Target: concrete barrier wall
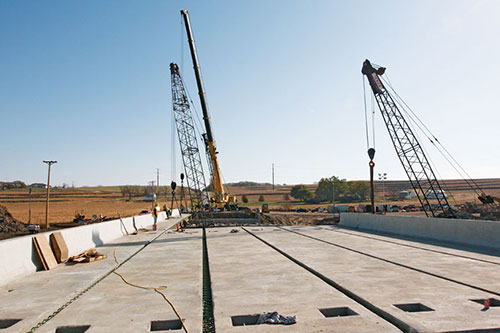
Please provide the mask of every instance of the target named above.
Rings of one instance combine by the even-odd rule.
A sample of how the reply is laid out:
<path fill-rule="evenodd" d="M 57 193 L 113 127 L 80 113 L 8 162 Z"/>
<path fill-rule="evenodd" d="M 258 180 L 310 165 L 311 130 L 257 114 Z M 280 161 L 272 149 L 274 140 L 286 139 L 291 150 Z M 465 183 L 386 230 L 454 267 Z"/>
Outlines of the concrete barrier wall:
<path fill-rule="evenodd" d="M 42 269 L 42 265 L 38 256 L 32 240 L 32 235 L 14 238 L 0 241 L 0 285 L 22 276 L 36 271 Z M 63 236 L 67 245 L 69 256 L 77 255 L 84 251 L 110 242 L 126 234 L 126 233 L 119 219 L 109 221 L 70 228 L 58 230 Z M 150 214 L 132 217 L 122 218 L 124 226 L 129 233 L 134 232 L 133 219 L 135 219 L 135 224 L 138 229 L 147 227 L 153 225 L 153 218 Z M 37 236 L 44 236 L 48 240 L 53 231 L 37 234 Z M 166 220 L 166 216 L 165 212 L 161 212 L 158 218 L 160 222 Z M 176 217 L 180 216 L 178 210 L 172 210 L 172 216 Z"/>
<path fill-rule="evenodd" d="M 500 222 L 496 221 L 470 220 L 437 218 L 429 218 L 405 216 L 394 216 L 352 213 L 342 213 L 339 225 L 343 226 L 406 236 L 417 237 L 432 240 L 443 241 L 458 244 L 500 250 Z"/>

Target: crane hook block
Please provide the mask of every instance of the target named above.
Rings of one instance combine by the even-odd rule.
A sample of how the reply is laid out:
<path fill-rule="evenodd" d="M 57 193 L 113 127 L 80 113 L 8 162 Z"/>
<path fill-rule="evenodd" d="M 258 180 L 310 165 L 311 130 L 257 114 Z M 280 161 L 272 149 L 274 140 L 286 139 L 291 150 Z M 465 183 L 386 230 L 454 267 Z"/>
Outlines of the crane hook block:
<path fill-rule="evenodd" d="M 368 153 L 370 160 L 373 160 L 375 153 L 375 149 L 373 148 L 369 148 L 368 151 Z"/>

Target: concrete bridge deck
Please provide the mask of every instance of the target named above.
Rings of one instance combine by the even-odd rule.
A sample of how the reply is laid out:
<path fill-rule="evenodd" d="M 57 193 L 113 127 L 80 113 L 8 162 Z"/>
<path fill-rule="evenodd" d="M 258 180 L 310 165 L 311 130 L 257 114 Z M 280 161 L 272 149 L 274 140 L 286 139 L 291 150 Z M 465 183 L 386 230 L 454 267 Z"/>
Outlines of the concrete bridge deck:
<path fill-rule="evenodd" d="M 331 226 L 313 227 L 249 227 L 210 228 L 206 230 L 214 306 L 215 329 L 219 332 L 391 332 L 415 330 L 421 332 L 500 332 L 500 258 L 497 253 L 483 253 L 395 238 Z M 117 261 L 123 264 L 116 270 L 132 284 L 149 287 L 168 286 L 163 291 L 178 310 L 190 332 L 202 332 L 202 229 L 192 229 L 179 233 L 167 229 L 173 221 L 160 223 L 159 230 L 122 237 L 97 249 L 108 255 L 108 259 L 86 264 L 62 265 L 51 271 L 37 272 L 0 286 L 0 332 L 27 332 L 41 323 L 36 332 L 143 332 L 155 330 L 183 331 L 176 323 L 177 317 L 167 302 L 156 292 L 127 285 L 118 275 L 109 272 L 116 266 L 113 256 L 116 250 Z M 297 323 L 292 325 L 251 325 L 254 315 L 268 311 L 276 311 L 284 315 L 296 315 Z M 471 300 L 492 298 L 491 307 L 485 311 L 483 305 Z M 246 326 L 234 326 L 239 321 L 251 324 Z M 20 320 L 8 327 L 14 318 Z"/>

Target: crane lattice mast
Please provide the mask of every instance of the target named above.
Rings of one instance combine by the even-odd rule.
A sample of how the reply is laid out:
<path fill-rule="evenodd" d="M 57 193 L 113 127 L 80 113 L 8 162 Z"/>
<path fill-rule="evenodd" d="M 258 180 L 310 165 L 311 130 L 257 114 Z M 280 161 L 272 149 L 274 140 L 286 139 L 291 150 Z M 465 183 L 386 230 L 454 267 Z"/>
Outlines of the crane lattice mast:
<path fill-rule="evenodd" d="M 171 76 L 172 104 L 180 146 L 188 188 L 194 190 L 194 195 L 190 189 L 189 191 L 190 198 L 193 205 L 196 201 L 201 205 L 208 203 L 208 195 L 205 191 L 206 185 L 201 159 L 194 122 L 189 102 L 177 64 L 171 63 L 170 66 Z"/>
<path fill-rule="evenodd" d="M 421 146 L 412 130 L 403 116 L 397 105 L 380 79 L 379 76 L 384 74 L 386 68 L 380 67 L 375 69 L 369 61 L 365 60 L 362 69 L 362 74 L 366 75 L 392 141 L 393 145 L 414 190 L 426 215 L 437 216 L 440 212 L 445 216 L 454 216 L 445 194 L 441 187 Z M 432 205 L 428 199 L 433 199 L 437 200 L 437 205 Z"/>

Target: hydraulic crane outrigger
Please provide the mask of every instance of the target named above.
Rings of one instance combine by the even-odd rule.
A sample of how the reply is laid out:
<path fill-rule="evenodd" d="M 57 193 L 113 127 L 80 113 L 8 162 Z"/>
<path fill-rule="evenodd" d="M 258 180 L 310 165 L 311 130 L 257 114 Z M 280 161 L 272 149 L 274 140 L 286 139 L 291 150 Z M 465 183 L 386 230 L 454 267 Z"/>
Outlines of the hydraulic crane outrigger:
<path fill-rule="evenodd" d="M 214 196 L 210 199 L 220 208 L 224 207 L 226 203 L 235 202 L 235 197 L 229 195 L 225 190 L 223 185 L 221 173 L 218 160 L 216 147 L 210 123 L 210 118 L 208 114 L 208 109 L 201 75 L 200 66 L 198 61 L 192 32 L 189 19 L 188 10 L 180 10 L 183 16 L 189 43 L 191 56 L 197 84 L 199 97 L 202 110 L 204 123 L 206 131 L 205 135 L 203 135 L 210 160 L 212 175 L 212 181 Z"/>
<path fill-rule="evenodd" d="M 369 60 L 365 60 L 361 71 L 367 78 L 378 106 L 380 110 L 397 154 L 426 215 L 437 216 L 440 211 L 441 216 L 452 217 L 454 216 L 446 197 L 418 140 L 391 96 L 379 77 L 385 73 L 385 67 L 374 68 Z M 433 205 L 429 201 L 431 198 L 437 200 L 437 205 Z"/>

